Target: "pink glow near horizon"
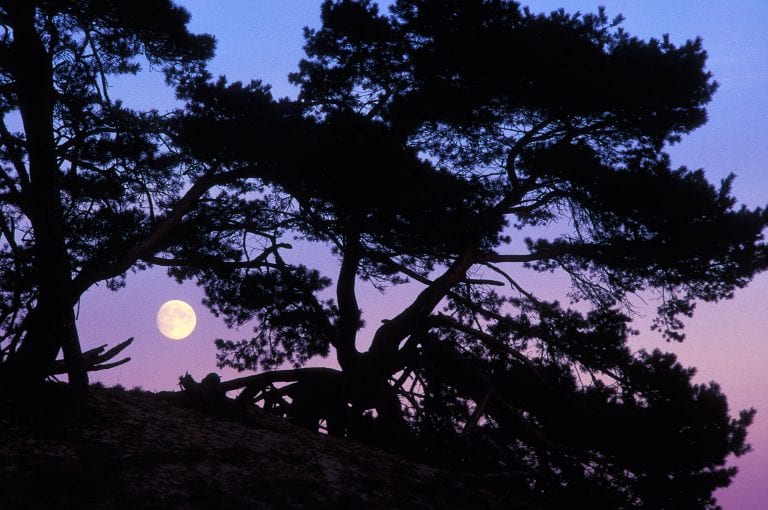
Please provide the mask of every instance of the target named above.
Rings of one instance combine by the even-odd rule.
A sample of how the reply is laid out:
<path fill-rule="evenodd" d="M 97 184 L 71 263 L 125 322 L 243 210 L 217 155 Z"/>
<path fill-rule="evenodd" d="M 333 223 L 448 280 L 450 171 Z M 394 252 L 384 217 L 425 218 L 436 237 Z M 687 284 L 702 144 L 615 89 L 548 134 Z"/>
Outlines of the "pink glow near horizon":
<path fill-rule="evenodd" d="M 674 164 L 705 168 L 711 181 L 718 181 L 732 171 L 738 175 L 733 194 L 752 207 L 768 202 L 768 178 L 763 171 L 768 159 L 768 46 L 768 4 L 760 0 L 721 2 L 647 0 L 643 2 L 624 0 L 607 2 L 542 0 L 533 2 L 533 10 L 548 11 L 564 5 L 570 11 L 594 12 L 599 4 L 607 4 L 607 15 L 625 14 L 627 32 L 645 38 L 669 33 L 674 43 L 701 35 L 710 56 L 708 66 L 721 86 L 709 108 L 710 122 L 671 149 Z M 138 385 L 151 390 L 174 389 L 178 376 L 189 370 L 197 379 L 214 370 L 229 378 L 236 372 L 216 369 L 213 338 L 246 338 L 251 331 L 231 332 L 201 305 L 202 291 L 192 284 L 177 285 L 160 268 L 129 276 L 127 288 L 113 294 L 102 287 L 92 289 L 82 298 L 78 323 L 85 350 L 105 343 L 112 345 L 130 336 L 137 338 L 126 354 L 134 359 L 128 364 L 92 377 L 107 384 Z M 749 437 L 755 451 L 735 462 L 741 470 L 732 486 L 717 495 L 724 510 L 755 510 L 768 508 L 768 311 L 768 274 L 763 274 L 729 301 L 715 304 L 700 304 L 693 319 L 688 321 L 686 343 L 669 345 L 643 327 L 635 346 L 675 351 L 685 365 L 698 367 L 698 383 L 719 382 L 729 399 L 732 412 L 753 406 L 759 410 Z M 212 74 L 226 74 L 232 81 L 259 78 L 274 85 L 275 96 L 295 95 L 285 78 L 301 57 L 301 27 L 318 25 L 320 0 L 262 1 L 233 0 L 224 4 L 199 0 L 179 1 L 192 12 L 192 31 L 213 33 L 219 41 L 217 55 L 211 66 Z M 182 299 L 192 304 L 199 318 L 196 330 L 184 342 L 165 339 L 156 328 L 154 318 L 161 303 L 170 299 Z M 397 288 L 380 297 L 369 287 L 362 287 L 360 301 L 370 327 L 395 314 L 413 290 Z M 164 108 L 157 98 L 172 101 L 173 93 L 162 89 L 162 77 L 141 76 L 132 81 L 143 84 L 126 90 L 126 102 L 135 101 L 138 107 Z M 334 277 L 335 269 L 324 250 L 304 254 L 320 261 L 326 275 Z M 547 291 L 563 292 L 559 286 Z"/>

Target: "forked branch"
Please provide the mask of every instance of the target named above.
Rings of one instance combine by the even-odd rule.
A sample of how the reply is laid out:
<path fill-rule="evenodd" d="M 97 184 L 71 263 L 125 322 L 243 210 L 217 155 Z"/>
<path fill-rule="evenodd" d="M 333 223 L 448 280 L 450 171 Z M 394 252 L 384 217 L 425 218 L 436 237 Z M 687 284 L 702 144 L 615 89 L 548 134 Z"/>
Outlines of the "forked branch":
<path fill-rule="evenodd" d="M 85 369 L 89 372 L 104 370 L 116 367 L 124 364 L 130 361 L 130 356 L 114 362 L 107 363 L 119 354 L 133 342 L 134 338 L 132 337 L 105 351 L 107 344 L 94 348 L 83 353 L 83 358 Z M 61 375 L 68 372 L 65 360 L 61 359 L 56 361 L 50 375 Z"/>

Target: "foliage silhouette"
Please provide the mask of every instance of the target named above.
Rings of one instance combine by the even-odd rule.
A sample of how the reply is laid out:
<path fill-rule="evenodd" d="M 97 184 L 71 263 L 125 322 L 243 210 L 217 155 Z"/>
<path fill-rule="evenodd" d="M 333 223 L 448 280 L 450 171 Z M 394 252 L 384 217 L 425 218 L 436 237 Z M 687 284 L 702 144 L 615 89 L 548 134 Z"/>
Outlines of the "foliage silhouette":
<path fill-rule="evenodd" d="M 306 56 L 291 79 L 302 88 L 298 101 L 274 101 L 262 83 L 195 82 L 181 91 L 189 105 L 177 131 L 190 157 L 220 171 L 254 174 L 198 208 L 181 241 L 151 262 L 168 265 L 178 279 L 194 278 L 206 289 L 208 306 L 233 326 L 254 325 L 253 338 L 217 341 L 220 365 L 263 372 L 221 384 L 227 390 L 243 389 L 238 400 L 259 405 L 315 429 L 373 442 L 449 468 L 514 474 L 517 499 L 539 508 L 563 508 L 576 499 L 596 508 L 716 508 L 713 490 L 728 485 L 736 469 L 724 467 L 726 457 L 747 452 L 745 438 L 754 410 L 732 417 L 718 385 L 698 385 L 671 353 L 629 351 L 633 296 L 656 296 L 661 300 L 654 327 L 670 340 L 683 341 L 681 316 L 691 316 L 696 302 L 727 299 L 766 266 L 765 211 L 738 206 L 730 193 L 733 176 L 713 187 L 700 170 L 673 169 L 664 149 L 706 121 L 705 107 L 717 86 L 705 68 L 706 54 L 699 39 L 677 46 L 667 39 L 643 41 L 631 36 L 604 14 L 536 14 L 503 0 L 398 0 L 386 15 L 372 1 L 324 1 L 321 28 L 306 31 Z M 419 289 L 399 314 L 373 328 L 368 349 L 361 352 L 363 319 L 355 291 L 362 280 L 380 288 L 408 283 Z M 332 249 L 340 264 L 334 281 L 292 259 L 288 244 L 292 236 Z M 571 306 L 543 299 L 522 284 L 526 271 L 569 275 Z M 302 366 L 334 350 L 341 370 Z M 287 362 L 296 368 L 274 370 Z"/>
<path fill-rule="evenodd" d="M 162 264 L 178 279 L 194 279 L 206 290 L 207 305 L 230 325 L 255 325 L 252 339 L 218 340 L 219 364 L 263 372 L 218 384 L 217 391 L 241 390 L 239 402 L 258 405 L 312 428 L 369 441 L 445 467 L 508 474 L 516 501 L 540 508 L 562 508 L 577 499 L 595 508 L 716 508 L 713 491 L 730 483 L 736 469 L 723 467 L 727 456 L 744 454 L 752 409 L 731 418 L 725 397 L 716 385 L 692 384 L 693 371 L 660 351 L 633 353 L 628 347 L 633 295 L 660 297 L 656 328 L 671 340 L 683 340 L 681 317 L 692 315 L 696 301 L 727 299 L 766 266 L 765 211 L 739 208 L 730 193 L 732 177 L 713 187 L 700 170 L 673 169 L 664 148 L 706 121 L 705 105 L 717 87 L 705 69 L 706 54 L 698 40 L 675 46 L 666 39 L 641 41 L 603 14 L 535 14 L 504 0 L 398 0 L 387 15 L 367 0 L 324 1 L 321 29 L 306 31 L 306 58 L 291 79 L 302 88 L 298 101 L 274 100 L 265 84 L 212 81 L 203 67 L 213 40 L 186 32 L 187 13 L 169 2 L 112 2 L 10 1 L 0 6 L 6 33 L 2 42 L 3 159 L 2 358 L 2 383 L 38 381 L 51 373 L 61 347 L 72 384 L 84 390 L 88 369 L 79 348 L 72 310 L 82 292 L 101 280 L 118 289 L 127 270 Z M 131 111 L 108 96 L 107 78 L 136 71 L 140 55 L 163 69 L 186 109 L 166 115 Z M 366 350 L 360 351 L 364 321 L 355 293 L 361 280 L 382 289 L 407 283 L 417 290 L 396 316 L 375 327 Z M 526 271 L 543 280 L 549 272 L 565 273 L 572 282 L 569 305 L 543 299 L 524 285 Z M 289 251 L 296 237 L 319 248 L 330 247 L 340 264 L 333 280 Z M 303 366 L 334 351 L 340 370 Z M 7 120 L 18 112 L 24 133 L 12 133 Z"/>
<path fill-rule="evenodd" d="M 186 206 L 178 197 L 187 180 L 184 162 L 167 147 L 168 119 L 156 111 L 134 112 L 109 94 L 112 77 L 138 73 L 142 60 L 165 73 L 168 84 L 179 84 L 205 74 L 204 63 L 212 54 L 213 38 L 191 35 L 186 29 L 189 13 L 167 1 L 112 0 L 108 1 L 9 0 L 1 3 L 0 75 L 3 85 L 0 95 L 0 130 L 2 194 L 0 201 L 0 226 L 3 238 L 0 267 L 2 298 L 0 305 L 0 379 L 4 390 L 26 388 L 56 371 L 55 357 L 61 348 L 70 383 L 82 393 L 86 390 L 88 365 L 81 352 L 73 310 L 84 290 L 105 279 L 109 288 L 120 288 L 124 272 L 162 244 L 162 231 L 170 229 Z M 89 353 L 97 356 L 104 348 Z"/>

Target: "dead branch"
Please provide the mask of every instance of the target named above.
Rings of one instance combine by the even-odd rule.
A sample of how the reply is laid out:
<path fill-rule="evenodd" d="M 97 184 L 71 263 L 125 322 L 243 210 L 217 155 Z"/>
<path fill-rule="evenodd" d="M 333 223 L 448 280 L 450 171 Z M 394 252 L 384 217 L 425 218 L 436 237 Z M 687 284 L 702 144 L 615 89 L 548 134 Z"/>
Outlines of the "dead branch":
<path fill-rule="evenodd" d="M 114 358 L 132 343 L 135 338 L 131 337 L 130 338 L 105 351 L 107 344 L 86 351 L 82 354 L 85 367 L 88 372 L 110 369 L 126 363 L 132 359 L 129 357 L 110 363 L 106 363 Z M 49 375 L 61 375 L 67 373 L 67 366 L 64 359 L 58 359 L 55 363 Z"/>

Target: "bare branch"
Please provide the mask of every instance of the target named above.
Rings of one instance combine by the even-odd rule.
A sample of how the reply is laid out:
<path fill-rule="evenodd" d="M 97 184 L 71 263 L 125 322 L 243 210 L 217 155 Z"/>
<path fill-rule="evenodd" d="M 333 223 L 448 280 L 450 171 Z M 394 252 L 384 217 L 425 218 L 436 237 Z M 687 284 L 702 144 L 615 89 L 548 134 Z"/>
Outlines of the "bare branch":
<path fill-rule="evenodd" d="M 485 285 L 500 286 L 504 286 L 504 283 L 496 280 L 486 279 L 464 279 L 463 282 L 472 285 Z"/>
<path fill-rule="evenodd" d="M 539 253 L 517 254 L 508 254 L 486 253 L 479 256 L 479 262 L 497 262 L 520 263 L 533 262 L 555 258 L 555 253 L 549 253 L 543 254 Z"/>
<path fill-rule="evenodd" d="M 201 268 L 224 269 L 243 269 L 265 267 L 278 267 L 277 265 L 268 263 L 267 259 L 271 254 L 275 253 L 280 249 L 291 249 L 292 245 L 285 243 L 277 243 L 267 248 L 258 256 L 252 259 L 243 261 L 222 261 L 217 258 L 213 258 L 188 256 L 185 258 L 168 258 L 155 256 L 143 257 L 141 260 L 151 264 L 167 267 L 184 267 Z"/>
<path fill-rule="evenodd" d="M 87 351 L 82 354 L 84 364 L 87 371 L 95 371 L 104 370 L 127 363 L 131 358 L 125 358 L 116 362 L 106 363 L 115 357 L 132 343 L 135 338 L 132 337 L 118 344 L 105 352 L 106 344 Z M 56 360 L 50 375 L 59 375 L 67 373 L 68 369 L 65 360 Z"/>
<path fill-rule="evenodd" d="M 528 299 L 533 302 L 538 302 L 537 298 L 527 291 L 521 286 L 507 273 L 501 269 L 494 265 L 490 263 L 485 263 L 484 265 L 505 278 L 509 284 Z"/>

